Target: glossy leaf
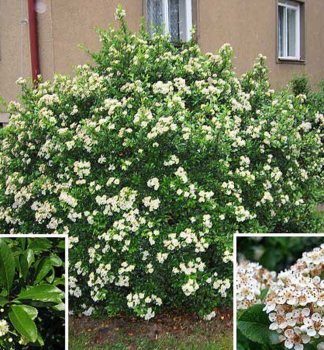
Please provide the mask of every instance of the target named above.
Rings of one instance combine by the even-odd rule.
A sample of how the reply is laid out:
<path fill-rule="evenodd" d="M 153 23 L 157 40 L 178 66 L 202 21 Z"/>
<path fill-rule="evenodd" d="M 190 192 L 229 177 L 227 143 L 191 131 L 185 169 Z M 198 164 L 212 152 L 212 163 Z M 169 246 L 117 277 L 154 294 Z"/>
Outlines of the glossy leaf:
<path fill-rule="evenodd" d="M 46 301 L 32 300 L 28 300 L 28 303 L 32 306 L 38 309 L 41 308 L 52 308 L 57 305 L 63 302 L 61 298 L 51 298 L 50 301 Z"/>
<path fill-rule="evenodd" d="M 29 243 L 28 247 L 34 251 L 35 252 L 41 252 L 47 250 L 48 250 L 52 247 L 52 243 L 49 239 L 43 238 L 31 238 L 33 239 L 29 239 Z"/>
<path fill-rule="evenodd" d="M 65 283 L 65 276 L 63 275 L 64 276 L 60 278 L 56 278 L 53 283 L 55 285 L 63 285 L 64 287 Z"/>
<path fill-rule="evenodd" d="M 0 239 L 0 277 L 4 286 L 8 293 L 10 293 L 10 290 L 13 282 L 15 271 L 15 259 L 11 250 L 8 246 L 4 241 L 3 239 Z"/>
<path fill-rule="evenodd" d="M 33 321 L 38 315 L 38 310 L 35 308 L 29 305 L 20 305 L 20 307 L 24 309 L 28 314 L 31 318 Z"/>
<path fill-rule="evenodd" d="M 39 263 L 37 267 L 35 280 L 34 283 L 36 284 L 40 282 L 40 281 L 44 279 L 51 269 L 52 267 L 50 263 L 50 259 L 48 257 L 44 257 Z"/>
<path fill-rule="evenodd" d="M 17 239 L 19 240 L 21 248 L 24 250 L 26 246 L 26 238 L 21 238 Z"/>
<path fill-rule="evenodd" d="M 270 330 L 269 329 L 270 322 L 266 313 L 263 311 L 264 305 L 254 305 L 245 311 L 239 319 L 238 318 L 237 325 L 238 329 L 240 330 L 245 337 L 254 342 L 265 345 L 279 344 L 278 333 Z"/>
<path fill-rule="evenodd" d="M 51 265 L 55 267 L 59 267 L 62 266 L 63 263 L 59 256 L 55 255 L 56 254 L 51 254 L 50 257 L 50 261 Z"/>
<path fill-rule="evenodd" d="M 48 283 L 52 284 L 55 278 L 55 270 L 52 266 L 51 268 L 52 272 L 46 279 Z"/>
<path fill-rule="evenodd" d="M 44 346 L 44 341 L 40 334 L 38 332 L 37 341 L 37 345 L 42 346 L 40 347 Z"/>
<path fill-rule="evenodd" d="M 28 299 L 32 300 L 47 301 L 52 302 L 50 301 L 64 298 L 64 292 L 63 292 L 58 288 L 52 285 L 41 285 L 39 286 L 34 286 L 25 291 L 23 291 L 18 295 L 18 299 L 23 300 L 28 300 Z"/>
<path fill-rule="evenodd" d="M 31 265 L 34 261 L 35 257 L 34 258 L 34 253 L 32 249 L 28 249 L 25 253 L 26 254 L 24 254 L 27 260 L 29 268 Z"/>
<path fill-rule="evenodd" d="M 60 240 L 58 245 L 57 246 L 58 248 L 65 249 L 65 239 L 61 239 L 63 240 Z"/>
<path fill-rule="evenodd" d="M 60 303 L 60 304 L 54 306 L 53 309 L 57 311 L 61 311 L 59 312 L 64 311 L 65 311 L 65 305 L 64 303 Z"/>
<path fill-rule="evenodd" d="M 9 300 L 1 296 L 0 297 L 0 307 L 2 307 L 6 305 L 8 302 L 9 304 Z"/>
<path fill-rule="evenodd" d="M 21 305 L 13 305 L 10 312 L 9 313 L 9 317 L 12 324 L 17 331 L 18 332 L 24 337 L 30 341 L 34 343 L 37 339 L 37 330 L 36 325 L 32 319 L 29 315 Z"/>
<path fill-rule="evenodd" d="M 21 254 L 19 258 L 19 262 L 21 274 L 24 280 L 25 282 L 26 280 L 29 272 L 28 267 L 28 262 L 25 255 L 23 254 Z"/>

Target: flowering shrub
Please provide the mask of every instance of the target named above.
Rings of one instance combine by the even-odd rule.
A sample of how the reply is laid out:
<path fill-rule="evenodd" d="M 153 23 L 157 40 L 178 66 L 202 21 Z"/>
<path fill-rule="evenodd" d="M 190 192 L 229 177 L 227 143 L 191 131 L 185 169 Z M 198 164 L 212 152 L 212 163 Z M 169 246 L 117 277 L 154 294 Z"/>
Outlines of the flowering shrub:
<path fill-rule="evenodd" d="M 261 286 L 259 282 L 259 276 L 260 266 L 255 263 L 245 263 L 238 268 L 237 287 L 237 307 L 239 311 L 251 307 L 238 318 L 238 328 L 248 339 L 261 344 L 274 344 L 283 342 L 286 349 L 304 350 L 304 344 L 309 344 L 308 349 L 324 349 L 324 282 L 323 278 L 324 266 L 324 244 L 310 252 L 306 252 L 291 268 L 280 273 L 275 281 L 271 280 L 270 284 Z M 262 322 L 249 328 L 248 324 L 252 323 L 251 315 L 255 316 L 253 323 L 257 314 Z M 264 326 L 268 326 L 267 337 L 259 337 L 258 333 Z M 263 318 L 266 312 L 268 320 Z M 247 294 L 247 286 L 251 288 Z M 244 269 L 247 274 L 243 275 Z M 241 302 L 246 299 L 246 303 Z"/>
<path fill-rule="evenodd" d="M 65 340 L 64 321 L 64 287 L 65 283 L 64 270 L 64 239 L 26 238 L 15 239 L 7 238 L 0 238 L 0 245 L 0 345 L 1 349 L 15 350 L 20 349 L 29 349 L 34 346 L 53 350 L 64 347 Z"/>
<path fill-rule="evenodd" d="M 237 79 L 231 62 L 232 48 L 225 44 L 217 54 L 203 54 L 193 41 L 176 48 L 166 37 L 157 33 L 151 40 L 143 25 L 138 35 L 127 30 L 123 9 L 115 13 L 120 22 L 119 30 L 99 31 L 102 48 L 100 52 L 92 54 L 95 65 L 77 66 L 74 79 L 57 74 L 52 82 L 40 82 L 35 90 L 30 89 L 24 80 L 19 80 L 23 90 L 22 103 L 12 103 L 7 107 L 11 115 L 9 126 L 3 131 L 0 157 L 0 231 L 15 233 L 68 233 L 70 237 L 70 289 L 72 310 L 88 315 L 105 312 L 112 316 L 120 312 L 134 313 L 146 319 L 167 308 L 192 309 L 209 320 L 214 316 L 213 309 L 220 303 L 230 301 L 232 236 L 233 232 L 313 231 L 318 229 L 318 223 L 312 214 L 317 201 L 316 192 L 323 178 L 322 138 L 324 117 L 315 113 L 309 113 L 304 96 L 293 97 L 286 92 L 277 94 L 270 89 L 263 57 L 259 57 L 252 71 Z"/>

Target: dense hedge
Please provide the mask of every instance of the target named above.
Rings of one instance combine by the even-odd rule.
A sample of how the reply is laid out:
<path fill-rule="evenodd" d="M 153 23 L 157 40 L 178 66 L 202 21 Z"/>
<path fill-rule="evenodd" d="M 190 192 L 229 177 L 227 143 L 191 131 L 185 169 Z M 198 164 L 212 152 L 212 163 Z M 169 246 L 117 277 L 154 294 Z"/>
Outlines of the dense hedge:
<path fill-rule="evenodd" d="M 232 48 L 225 44 L 217 54 L 203 54 L 193 41 L 177 48 L 166 38 L 157 33 L 151 41 L 143 25 L 138 35 L 128 31 L 123 10 L 119 9 L 116 14 L 120 21 L 120 30 L 99 30 L 102 50 L 92 55 L 95 64 L 77 67 L 74 78 L 57 75 L 53 82 L 40 83 L 34 91 L 23 80 L 19 81 L 23 90 L 22 103 L 11 103 L 8 109 L 11 114 L 10 124 L 3 133 L 0 157 L 0 207 L 0 231 L 16 233 L 69 233 L 71 242 L 70 290 L 72 307 L 87 314 L 105 312 L 112 315 L 125 311 L 150 319 L 157 312 L 167 308 L 192 309 L 211 319 L 213 307 L 226 300 L 231 278 L 231 262 L 232 236 L 233 232 L 316 231 L 320 222 L 312 215 L 318 200 L 317 190 L 322 182 L 323 150 L 323 117 L 308 109 L 304 96 L 294 97 L 285 91 L 278 94 L 270 90 L 263 56 L 259 57 L 252 71 L 237 79 L 231 62 Z"/>

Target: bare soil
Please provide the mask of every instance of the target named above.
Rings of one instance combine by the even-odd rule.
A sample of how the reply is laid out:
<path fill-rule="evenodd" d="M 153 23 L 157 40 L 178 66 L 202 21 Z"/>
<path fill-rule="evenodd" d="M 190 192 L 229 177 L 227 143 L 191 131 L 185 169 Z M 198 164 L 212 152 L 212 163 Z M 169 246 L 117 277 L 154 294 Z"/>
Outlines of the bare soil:
<path fill-rule="evenodd" d="M 199 329 L 199 335 L 203 341 L 209 338 L 221 338 L 223 334 L 228 334 L 229 329 L 233 329 L 232 311 L 224 309 L 216 311 L 217 315 L 212 321 L 208 322 L 199 319 L 195 313 L 188 314 L 174 312 L 160 315 L 148 322 L 141 319 L 125 317 L 121 316 L 113 318 L 104 317 L 98 318 L 81 316 L 71 316 L 69 320 L 69 328 L 71 336 L 76 337 L 80 335 L 88 334 L 90 341 L 93 345 L 113 344 L 117 342 L 122 338 L 127 340 L 130 349 L 135 349 L 132 345 L 132 338 L 145 337 L 149 338 L 152 342 L 166 335 L 170 335 L 177 339 L 183 339 L 194 334 L 197 336 L 197 329 Z"/>

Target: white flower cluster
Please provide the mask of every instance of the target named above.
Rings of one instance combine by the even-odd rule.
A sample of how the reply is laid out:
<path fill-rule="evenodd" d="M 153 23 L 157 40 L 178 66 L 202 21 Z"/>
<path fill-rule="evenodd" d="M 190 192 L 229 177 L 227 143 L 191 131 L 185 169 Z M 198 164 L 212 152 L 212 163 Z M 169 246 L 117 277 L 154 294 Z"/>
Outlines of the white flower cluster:
<path fill-rule="evenodd" d="M 155 189 L 153 190 L 158 190 L 160 185 L 159 183 L 159 179 L 157 178 L 154 178 L 150 179 L 147 183 L 148 187 L 152 187 Z"/>
<path fill-rule="evenodd" d="M 260 294 L 262 290 L 269 288 L 264 302 L 265 304 L 264 311 L 268 313 L 271 323 L 269 329 L 278 332 L 279 338 L 284 344 L 287 349 L 304 350 L 304 345 L 316 340 L 324 338 L 324 281 L 322 278 L 324 270 L 324 244 L 309 252 L 305 252 L 302 257 L 289 269 L 279 273 L 277 278 L 275 272 L 270 272 L 261 267 L 258 263 L 242 262 L 237 269 L 237 309 L 246 309 L 255 304 L 261 304 Z M 319 343 L 318 349 L 322 349 L 324 343 Z"/>
<path fill-rule="evenodd" d="M 242 261 L 237 267 L 236 281 L 237 291 L 236 298 L 237 296 L 237 309 L 246 309 L 255 304 L 261 304 L 261 300 L 260 296 L 262 291 L 272 285 L 276 274 L 267 270 L 263 268 L 260 264 L 246 261 Z"/>
<path fill-rule="evenodd" d="M 272 284 L 265 301 L 265 311 L 269 314 L 269 318 L 271 322 L 270 329 L 277 331 L 288 349 L 302 350 L 306 344 L 313 340 L 324 337 L 324 281 L 322 277 L 324 270 L 324 244 L 317 248 L 312 251 L 304 253 L 302 257 L 290 269 L 280 273 L 276 282 Z"/>
<path fill-rule="evenodd" d="M 4 320 L 0 320 L 0 337 L 2 337 L 8 333 L 9 331 L 9 326 L 6 320 L 2 319 Z"/>
<path fill-rule="evenodd" d="M 199 285 L 195 279 L 189 278 L 186 284 L 183 285 L 182 288 L 183 291 L 186 296 L 189 296 L 193 294 L 199 289 Z"/>
<path fill-rule="evenodd" d="M 145 293 L 137 293 L 133 294 L 131 293 L 126 296 L 128 302 L 127 303 L 128 307 L 132 309 L 136 309 L 138 315 L 146 320 L 149 320 L 155 316 L 155 312 L 153 311 L 152 307 L 147 307 L 148 305 L 152 305 L 161 306 L 162 304 L 162 299 L 158 297 L 154 294 L 150 295 L 146 295 Z"/>
<path fill-rule="evenodd" d="M 78 162 L 78 161 L 74 163 L 74 172 L 81 178 L 82 178 L 89 175 L 91 170 L 91 166 L 90 162 Z"/>
<path fill-rule="evenodd" d="M 115 14 L 115 18 L 116 20 L 120 20 L 124 18 L 126 15 L 126 11 L 124 9 L 123 10 L 121 6 L 119 6 L 116 11 Z"/>

